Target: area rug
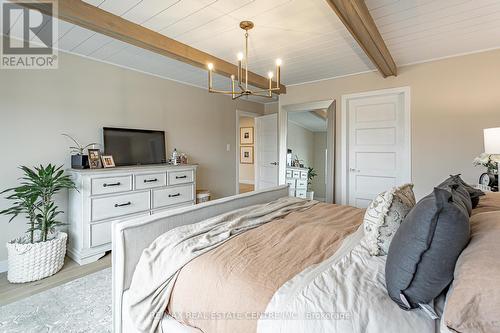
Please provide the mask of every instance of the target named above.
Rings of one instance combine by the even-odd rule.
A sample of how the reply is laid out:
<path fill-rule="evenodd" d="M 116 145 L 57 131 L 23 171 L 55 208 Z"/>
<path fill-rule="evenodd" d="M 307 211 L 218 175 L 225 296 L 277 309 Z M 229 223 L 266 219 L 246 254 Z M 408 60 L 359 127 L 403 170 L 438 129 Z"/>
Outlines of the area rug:
<path fill-rule="evenodd" d="M 0 332 L 17 333 L 40 333 L 44 332 L 85 333 L 104 333 L 112 331 L 112 312 L 111 307 L 112 297 L 111 267 L 83 277 L 7 305 L 0 307 Z"/>

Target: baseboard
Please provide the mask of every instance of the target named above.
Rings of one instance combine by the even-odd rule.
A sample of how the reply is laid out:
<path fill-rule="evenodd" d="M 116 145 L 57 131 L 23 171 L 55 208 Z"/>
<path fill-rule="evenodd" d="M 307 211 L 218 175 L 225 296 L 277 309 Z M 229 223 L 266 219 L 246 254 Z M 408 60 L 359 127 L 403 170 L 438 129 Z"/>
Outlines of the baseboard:
<path fill-rule="evenodd" d="M 3 260 L 5 261 L 0 261 L 0 273 L 6 272 L 8 269 L 8 260 Z"/>
<path fill-rule="evenodd" d="M 243 184 L 254 185 L 254 180 L 239 180 L 239 183 Z"/>

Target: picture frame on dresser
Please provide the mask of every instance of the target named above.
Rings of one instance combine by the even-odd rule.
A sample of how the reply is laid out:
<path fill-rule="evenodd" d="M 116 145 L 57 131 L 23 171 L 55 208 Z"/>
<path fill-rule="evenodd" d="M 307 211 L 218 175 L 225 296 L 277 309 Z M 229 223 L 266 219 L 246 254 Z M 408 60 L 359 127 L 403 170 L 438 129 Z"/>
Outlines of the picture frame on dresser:
<path fill-rule="evenodd" d="M 101 156 L 101 152 L 100 149 L 88 149 L 88 160 L 90 169 L 97 169 L 102 168 Z"/>
<path fill-rule="evenodd" d="M 116 166 L 112 155 L 103 155 L 101 156 L 102 162 L 102 164 L 104 168 L 113 168 Z"/>
<path fill-rule="evenodd" d="M 119 223 L 143 216 L 148 216 L 181 207 L 194 205 L 196 201 L 196 177 L 197 165 L 153 165 L 149 166 L 138 166 L 81 170 L 72 168 L 68 171 L 76 185 L 76 190 L 69 191 L 68 220 L 68 256 L 76 262 L 81 265 L 93 262 L 104 256 L 106 252 L 111 250 L 111 228 L 113 223 Z"/>

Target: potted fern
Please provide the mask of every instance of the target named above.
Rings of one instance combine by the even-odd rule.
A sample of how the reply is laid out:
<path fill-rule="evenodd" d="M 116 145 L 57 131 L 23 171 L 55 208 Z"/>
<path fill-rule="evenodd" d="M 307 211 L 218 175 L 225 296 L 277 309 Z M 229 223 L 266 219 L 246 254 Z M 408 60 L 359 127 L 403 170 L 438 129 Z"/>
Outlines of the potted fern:
<path fill-rule="evenodd" d="M 12 283 L 21 283 L 39 280 L 56 273 L 63 267 L 66 249 L 67 234 L 56 230 L 57 226 L 64 225 L 56 218 L 62 213 L 54 201 L 54 195 L 64 189 L 75 189 L 75 185 L 69 176 L 65 175 L 62 166 L 57 167 L 50 164 L 46 167 L 42 166 L 31 169 L 25 166 L 20 167 L 23 173 L 20 186 L 6 190 L 0 193 L 9 195 L 5 198 L 12 201 L 12 206 L 0 212 L 0 215 L 11 215 L 10 222 L 20 215 L 28 218 L 28 226 L 27 235 L 12 240 L 7 243 L 8 255 L 8 280 Z"/>

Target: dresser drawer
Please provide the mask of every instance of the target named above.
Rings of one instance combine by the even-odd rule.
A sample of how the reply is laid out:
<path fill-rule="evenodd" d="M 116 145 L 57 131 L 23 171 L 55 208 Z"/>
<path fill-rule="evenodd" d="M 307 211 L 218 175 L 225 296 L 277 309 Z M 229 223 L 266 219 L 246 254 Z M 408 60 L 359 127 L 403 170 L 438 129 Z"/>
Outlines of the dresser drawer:
<path fill-rule="evenodd" d="M 150 194 L 149 190 L 144 192 L 139 192 L 127 194 L 91 199 L 91 221 L 97 221 L 145 211 L 150 209 Z"/>
<path fill-rule="evenodd" d="M 300 171 L 296 170 L 293 170 L 292 177 L 296 179 L 299 179 L 300 177 Z"/>
<path fill-rule="evenodd" d="M 307 180 L 308 176 L 308 172 L 306 171 L 301 171 L 300 174 L 300 179 Z"/>
<path fill-rule="evenodd" d="M 288 185 L 290 189 L 294 189 L 296 187 L 296 183 L 295 179 L 286 179 L 286 185 Z"/>
<path fill-rule="evenodd" d="M 307 180 L 297 180 L 296 184 L 296 188 L 299 189 L 307 189 Z"/>
<path fill-rule="evenodd" d="M 146 189 L 166 186 L 166 173 L 157 173 L 153 174 L 146 174 L 136 175 L 135 178 L 135 189 Z"/>
<path fill-rule="evenodd" d="M 153 208 L 158 208 L 166 206 L 171 205 L 177 204 L 194 200 L 194 187 L 191 183 L 191 185 L 179 186 L 171 188 L 166 188 L 153 190 Z"/>
<path fill-rule="evenodd" d="M 94 247 L 109 243 L 111 243 L 111 221 L 90 225 L 90 247 Z"/>
<path fill-rule="evenodd" d="M 93 178 L 91 181 L 91 195 L 98 195 L 115 193 L 128 191 L 132 191 L 132 175 L 128 175 L 126 176 L 111 177 L 99 178 Z"/>
<path fill-rule="evenodd" d="M 304 189 L 302 190 L 296 190 L 295 196 L 299 198 L 304 198 L 305 200 L 306 196 L 306 190 Z"/>
<path fill-rule="evenodd" d="M 186 170 L 182 171 L 170 171 L 167 173 L 168 177 L 168 185 L 175 185 L 180 184 L 189 183 L 193 182 L 194 177 L 194 173 L 193 170 Z"/>

